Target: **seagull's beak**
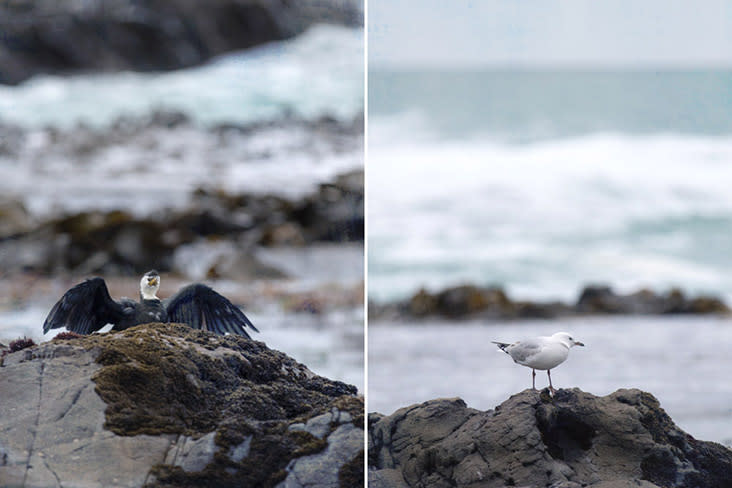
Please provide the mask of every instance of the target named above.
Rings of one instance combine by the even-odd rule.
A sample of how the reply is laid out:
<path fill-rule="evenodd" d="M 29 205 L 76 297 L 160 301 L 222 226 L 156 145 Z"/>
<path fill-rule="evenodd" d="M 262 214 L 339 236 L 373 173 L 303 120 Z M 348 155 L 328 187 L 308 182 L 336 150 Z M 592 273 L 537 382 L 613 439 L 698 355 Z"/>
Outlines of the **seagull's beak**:
<path fill-rule="evenodd" d="M 153 277 L 148 279 L 148 285 L 150 286 L 154 286 L 158 284 L 158 279 L 157 277 Z"/>
<path fill-rule="evenodd" d="M 583 346 L 583 347 L 585 346 L 584 343 L 578 341 L 574 341 L 574 345 L 577 346 Z"/>

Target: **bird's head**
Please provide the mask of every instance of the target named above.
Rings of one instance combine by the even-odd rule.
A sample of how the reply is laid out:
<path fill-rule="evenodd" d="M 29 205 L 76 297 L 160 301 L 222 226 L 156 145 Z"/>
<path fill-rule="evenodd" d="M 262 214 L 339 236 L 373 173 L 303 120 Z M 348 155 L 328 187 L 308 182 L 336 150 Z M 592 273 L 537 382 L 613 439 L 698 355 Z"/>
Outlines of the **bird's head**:
<path fill-rule="evenodd" d="M 146 273 L 142 278 L 140 284 L 140 291 L 142 299 L 157 299 L 156 294 L 160 286 L 160 276 L 156 270 L 151 270 Z"/>
<path fill-rule="evenodd" d="M 567 347 L 580 346 L 585 346 L 582 342 L 575 340 L 572 335 L 566 332 L 559 332 L 552 335 L 552 337 L 557 339 L 564 343 Z"/>

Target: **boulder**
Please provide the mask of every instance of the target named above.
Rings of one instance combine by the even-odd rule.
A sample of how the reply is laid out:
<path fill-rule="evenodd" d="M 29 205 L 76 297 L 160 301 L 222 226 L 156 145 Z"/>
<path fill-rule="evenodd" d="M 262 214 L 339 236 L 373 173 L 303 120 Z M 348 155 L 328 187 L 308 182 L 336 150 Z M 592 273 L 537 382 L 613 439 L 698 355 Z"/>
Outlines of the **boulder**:
<path fill-rule="evenodd" d="M 237 336 L 218 336 L 178 324 L 147 324 L 123 331 L 53 341 L 5 355 L 0 366 L 0 485 L 34 487 L 64 486 L 147 487 L 178 486 L 275 486 L 288 487 L 321 486 L 359 486 L 341 483 L 363 459 L 363 401 L 353 386 L 317 376 L 297 361 L 258 342 Z"/>
<path fill-rule="evenodd" d="M 493 410 L 481 411 L 470 408 L 459 398 L 433 400 L 401 409 L 389 416 L 373 413 L 369 415 L 369 484 L 370 488 L 391 487 L 504 487 L 508 486 L 609 488 L 613 487 L 728 488 L 732 486 L 732 451 L 719 444 L 697 440 L 677 427 L 651 394 L 635 389 L 623 389 L 601 398 L 576 389 L 560 390 L 552 397 L 545 391 L 526 390 L 513 396 Z"/>
<path fill-rule="evenodd" d="M 19 83 L 36 74 L 79 71 L 164 70 L 193 66 L 220 54 L 294 36 L 316 22 L 329 22 L 355 26 L 363 24 L 362 2 L 355 0 L 302 0 L 294 3 L 284 0 L 211 0 L 204 2 L 188 0 L 102 0 L 91 2 L 71 0 L 14 0 L 0 3 L 0 83 L 11 84 Z"/>
<path fill-rule="evenodd" d="M 420 290 L 404 304 L 404 309 L 411 315 L 418 317 L 424 317 L 432 315 L 439 315 L 452 318 L 460 318 L 480 313 L 498 316 L 508 316 L 513 315 L 514 311 L 513 303 L 509 300 L 502 288 L 494 287 L 485 288 L 466 284 L 445 289 L 433 294 L 424 289 Z"/>

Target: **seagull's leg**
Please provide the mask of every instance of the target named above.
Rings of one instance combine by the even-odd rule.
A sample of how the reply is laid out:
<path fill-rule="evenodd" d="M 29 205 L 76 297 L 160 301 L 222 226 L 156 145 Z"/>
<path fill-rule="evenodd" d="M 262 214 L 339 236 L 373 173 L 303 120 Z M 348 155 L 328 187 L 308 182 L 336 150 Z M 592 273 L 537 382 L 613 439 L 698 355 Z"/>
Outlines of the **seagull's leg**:
<path fill-rule="evenodd" d="M 536 390 L 535 385 L 535 378 L 536 374 L 534 369 L 532 367 L 532 389 L 535 390 Z"/>
<path fill-rule="evenodd" d="M 555 393 L 556 391 L 553 387 L 551 380 L 550 370 L 547 370 L 548 377 L 549 381 L 549 388 L 551 393 Z"/>

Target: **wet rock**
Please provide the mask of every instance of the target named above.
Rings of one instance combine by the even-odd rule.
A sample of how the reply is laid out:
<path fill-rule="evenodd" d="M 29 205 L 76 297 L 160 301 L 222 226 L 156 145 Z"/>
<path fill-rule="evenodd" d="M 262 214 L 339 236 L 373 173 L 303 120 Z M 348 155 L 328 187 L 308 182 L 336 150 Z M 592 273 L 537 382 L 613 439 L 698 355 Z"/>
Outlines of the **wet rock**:
<path fill-rule="evenodd" d="M 223 278 L 239 279 L 284 277 L 284 272 L 260 262 L 255 255 L 256 245 L 306 245 L 321 241 L 338 242 L 362 241 L 364 237 L 363 171 L 356 171 L 328 186 L 335 192 L 325 197 L 322 190 L 294 201 L 271 195 L 230 195 L 220 191 L 212 192 L 198 190 L 190 206 L 180 210 L 166 210 L 149 217 L 137 217 L 126 211 L 89 211 L 53 218 L 29 230 L 9 223 L 7 227 L 13 238 L 0 238 L 0 267 L 8 274 L 30 271 L 47 275 L 57 273 L 127 275 L 138 275 L 152 268 L 162 271 L 177 271 L 187 275 L 192 253 L 197 262 L 192 279 Z M 349 178 L 360 182 L 362 186 L 349 186 Z"/>
<path fill-rule="evenodd" d="M 601 398 L 577 389 L 561 390 L 552 398 L 547 393 L 528 390 L 513 396 L 493 410 L 483 412 L 469 408 L 459 399 L 439 399 L 403 408 L 388 416 L 369 414 L 369 487 L 410 486 L 480 487 L 535 486 L 607 488 L 633 486 L 674 488 L 679 487 L 729 487 L 732 470 L 732 451 L 719 444 L 696 440 L 677 427 L 651 394 L 633 389 L 621 390 Z"/>
<path fill-rule="evenodd" d="M 680 314 L 729 313 L 730 311 L 726 304 L 716 297 L 701 297 L 689 298 L 679 289 L 673 289 L 664 295 L 645 289 L 626 295 L 617 294 L 609 286 L 587 286 L 582 291 L 576 305 L 576 310 L 580 313 L 603 313 L 612 314 L 616 313 L 631 314 Z"/>
<path fill-rule="evenodd" d="M 434 294 L 422 289 L 413 296 L 407 303 L 407 309 L 410 314 L 419 317 L 438 315 L 454 318 L 462 317 L 482 312 L 492 312 L 498 315 L 509 314 L 513 306 L 501 288 L 482 288 L 471 285 L 463 285 L 455 287 L 451 287 Z"/>
<path fill-rule="evenodd" d="M 313 0 L 290 2 L 283 0 L 268 1 L 212 0 L 204 3 L 185 0 L 148 0 L 137 2 L 125 0 L 105 0 L 96 2 L 16 0 L 0 4 L 0 83 L 16 84 L 38 73 L 66 73 L 75 71 L 166 70 L 196 65 L 227 51 L 246 48 L 270 41 L 292 37 L 316 22 L 331 22 L 354 26 L 363 24 L 362 3 L 357 0 L 347 1 Z"/>
<path fill-rule="evenodd" d="M 480 287 L 473 285 L 463 285 L 448 288 L 435 293 L 422 289 L 405 301 L 388 304 L 369 303 L 369 313 L 371 318 L 417 318 L 440 317 L 453 319 L 470 318 L 502 319 L 547 318 L 593 314 L 729 314 L 731 309 L 720 299 L 710 296 L 688 297 L 678 289 L 674 289 L 662 295 L 645 289 L 626 295 L 617 294 L 608 286 L 589 286 L 584 288 L 576 304 L 568 304 L 556 301 L 550 302 L 513 301 L 500 287 Z"/>
<path fill-rule="evenodd" d="M 0 455 L 8 461 L 0 464 L 0 477 L 4 484 L 33 487 L 62 486 L 301 486 L 287 480 L 337 480 L 340 472 L 363 447 L 363 402 L 353 386 L 319 377 L 281 352 L 270 350 L 262 343 L 231 336 L 216 336 L 176 324 L 145 324 L 120 333 L 98 334 L 72 340 L 58 340 L 6 356 L 0 371 L 0 390 L 4 395 L 0 407 Z M 317 425 L 318 437 L 293 425 Z"/>
<path fill-rule="evenodd" d="M 315 242 L 345 242 L 364 241 L 364 171 L 360 169 L 337 176 L 333 182 L 319 185 L 318 191 L 297 200 L 293 200 L 273 195 L 234 195 L 218 190 L 212 191 L 200 188 L 196 191 L 193 206 L 207 208 L 216 208 L 218 212 L 228 216 L 246 215 L 252 226 L 260 232 L 259 243 L 266 246 L 287 245 L 303 245 Z"/>

